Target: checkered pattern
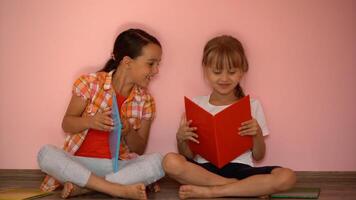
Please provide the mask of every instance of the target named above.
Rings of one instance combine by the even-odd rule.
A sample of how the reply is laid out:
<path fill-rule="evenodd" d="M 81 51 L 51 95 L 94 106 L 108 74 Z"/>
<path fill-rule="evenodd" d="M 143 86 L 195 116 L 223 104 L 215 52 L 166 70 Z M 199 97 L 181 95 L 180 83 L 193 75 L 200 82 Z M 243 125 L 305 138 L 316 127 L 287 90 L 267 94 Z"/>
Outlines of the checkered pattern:
<path fill-rule="evenodd" d="M 114 91 L 111 85 L 113 71 L 109 72 L 99 72 L 81 76 L 80 78 L 76 80 L 73 86 L 73 94 L 84 99 L 88 104 L 83 113 L 82 116 L 93 116 L 98 112 L 108 107 L 112 107 L 112 96 Z M 134 86 L 129 96 L 123 104 L 120 113 L 122 119 L 123 127 L 130 123 L 134 129 L 139 129 L 141 124 L 141 119 L 152 120 L 155 115 L 155 105 L 154 100 L 150 94 L 145 89 L 138 86 Z M 67 135 L 63 148 L 63 150 L 73 155 L 79 148 L 86 136 L 87 130 L 80 133 Z M 44 191 L 53 191 L 61 184 L 51 176 L 47 175 L 39 188 Z M 131 154 L 127 145 L 122 140 L 120 148 L 120 159 L 125 160 L 130 159 Z"/>

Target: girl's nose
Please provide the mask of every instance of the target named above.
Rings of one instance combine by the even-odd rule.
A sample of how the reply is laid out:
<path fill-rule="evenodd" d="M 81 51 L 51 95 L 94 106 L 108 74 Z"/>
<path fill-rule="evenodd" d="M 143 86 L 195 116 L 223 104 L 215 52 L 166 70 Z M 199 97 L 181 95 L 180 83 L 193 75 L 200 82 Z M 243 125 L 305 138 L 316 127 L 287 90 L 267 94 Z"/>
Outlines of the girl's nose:
<path fill-rule="evenodd" d="M 154 75 L 158 73 L 159 72 L 158 65 L 155 65 L 152 69 L 152 74 Z"/>
<path fill-rule="evenodd" d="M 226 80 L 228 80 L 228 76 L 229 78 L 228 73 L 222 73 L 220 78 L 225 81 Z"/>

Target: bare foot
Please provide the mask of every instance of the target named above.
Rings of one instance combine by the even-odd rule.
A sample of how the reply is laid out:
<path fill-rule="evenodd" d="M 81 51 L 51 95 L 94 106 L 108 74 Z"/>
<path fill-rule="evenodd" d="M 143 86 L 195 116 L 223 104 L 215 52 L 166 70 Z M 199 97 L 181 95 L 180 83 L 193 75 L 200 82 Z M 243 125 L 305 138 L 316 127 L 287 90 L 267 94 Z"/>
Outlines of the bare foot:
<path fill-rule="evenodd" d="M 152 192 L 156 193 L 160 191 L 160 187 L 158 183 L 156 182 L 154 183 L 153 183 L 147 186 L 147 190 L 148 192 Z"/>
<path fill-rule="evenodd" d="M 146 200 L 147 198 L 146 189 L 144 184 L 142 183 L 138 183 L 140 184 L 126 185 L 118 185 L 116 184 L 112 187 L 114 187 L 111 193 L 112 196 L 125 198 L 134 199 L 142 199 Z"/>
<path fill-rule="evenodd" d="M 194 198 L 210 198 L 215 197 L 212 192 L 212 187 L 208 187 L 189 185 L 182 185 L 179 190 L 179 196 L 181 199 Z"/>
<path fill-rule="evenodd" d="M 84 194 L 91 192 L 91 190 L 84 188 L 82 188 L 70 182 L 65 182 L 61 193 L 61 197 L 63 198 L 67 198 Z"/>
<path fill-rule="evenodd" d="M 154 186 L 154 192 L 156 193 L 160 191 L 160 185 L 157 183 L 155 183 Z"/>

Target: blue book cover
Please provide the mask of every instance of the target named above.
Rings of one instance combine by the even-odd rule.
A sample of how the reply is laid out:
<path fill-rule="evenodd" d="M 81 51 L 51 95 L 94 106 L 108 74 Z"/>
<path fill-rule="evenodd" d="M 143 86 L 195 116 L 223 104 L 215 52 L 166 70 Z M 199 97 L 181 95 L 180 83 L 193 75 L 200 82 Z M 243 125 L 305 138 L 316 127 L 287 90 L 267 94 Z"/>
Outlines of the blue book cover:
<path fill-rule="evenodd" d="M 110 133 L 109 140 L 110 149 L 112 160 L 113 166 L 113 170 L 115 174 L 118 170 L 119 153 L 121 137 L 121 133 L 122 125 L 120 117 L 119 110 L 117 103 L 117 100 L 115 94 L 113 95 L 112 106 L 112 118 L 114 122 L 114 128 L 112 132 Z"/>

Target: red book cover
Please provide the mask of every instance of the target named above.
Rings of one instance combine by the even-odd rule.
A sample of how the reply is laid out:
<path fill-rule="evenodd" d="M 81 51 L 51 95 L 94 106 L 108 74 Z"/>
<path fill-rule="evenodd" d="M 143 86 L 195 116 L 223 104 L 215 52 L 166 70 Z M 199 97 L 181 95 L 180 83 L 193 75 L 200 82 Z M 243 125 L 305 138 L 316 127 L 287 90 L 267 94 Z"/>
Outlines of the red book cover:
<path fill-rule="evenodd" d="M 251 115 L 250 100 L 250 96 L 246 96 L 224 109 L 215 115 L 211 114 L 196 104 L 185 96 L 185 107 L 187 120 L 192 120 L 191 127 L 197 127 L 197 131 L 199 144 L 189 141 L 188 144 L 191 150 L 196 154 L 198 154 L 216 166 L 220 168 L 222 167 L 243 153 L 252 148 L 252 136 L 241 136 L 238 134 L 241 123 L 252 119 Z"/>

